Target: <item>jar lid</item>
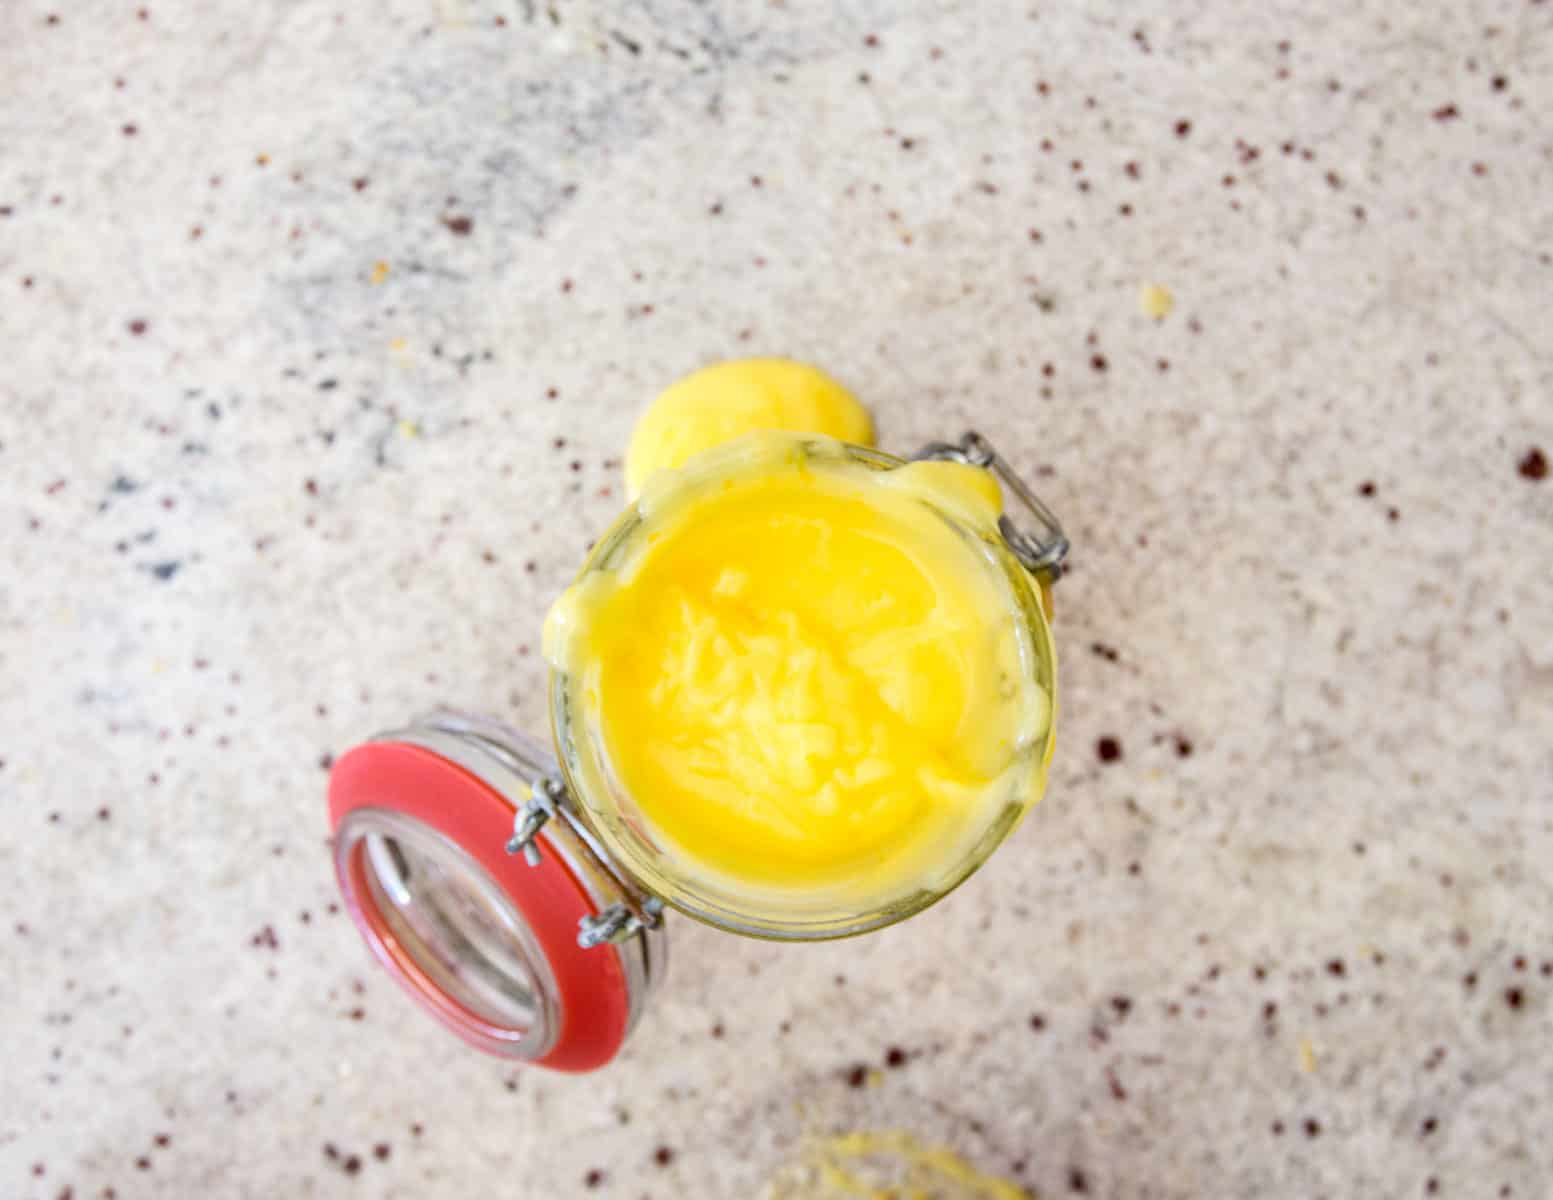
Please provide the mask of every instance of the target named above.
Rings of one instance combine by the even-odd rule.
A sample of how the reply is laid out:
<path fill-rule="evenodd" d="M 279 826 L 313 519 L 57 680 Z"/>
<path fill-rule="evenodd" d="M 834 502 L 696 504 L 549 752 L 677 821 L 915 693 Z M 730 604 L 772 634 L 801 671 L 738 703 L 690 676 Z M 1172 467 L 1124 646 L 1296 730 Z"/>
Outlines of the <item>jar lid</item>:
<path fill-rule="evenodd" d="M 522 857 L 511 851 L 515 819 L 541 792 L 560 797 L 556 764 L 548 749 L 532 737 L 476 717 L 441 711 L 351 750 L 340 758 L 331 773 L 328 800 L 338 882 L 348 911 L 376 958 L 425 1009 L 468 1043 L 492 1054 L 569 1072 L 602 1067 L 618 1053 L 666 964 L 666 939 L 659 923 L 629 918 L 642 906 L 560 804 L 550 806 L 556 818 L 527 833 Z"/>

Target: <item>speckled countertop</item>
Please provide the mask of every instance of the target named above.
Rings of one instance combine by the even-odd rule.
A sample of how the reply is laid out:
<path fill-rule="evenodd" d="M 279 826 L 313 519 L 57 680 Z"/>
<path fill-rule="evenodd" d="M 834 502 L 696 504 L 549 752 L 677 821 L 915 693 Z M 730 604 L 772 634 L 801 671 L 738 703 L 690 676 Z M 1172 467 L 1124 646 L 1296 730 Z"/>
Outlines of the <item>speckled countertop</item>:
<path fill-rule="evenodd" d="M 1553 341 L 1553 3 L 983 4 L 219 0 L 107 4 L 12 0 L 0 7 L 0 986 L 0 1197 L 755 1197 L 808 1132 L 906 1129 L 1049 1197 L 1547 1196 L 1553 1089 Z M 936 910 L 868 940 L 804 948 L 740 941 L 676 920 L 671 978 L 616 1066 L 587 1078 L 514 1072 L 435 1029 L 372 965 L 334 900 L 322 797 L 330 756 L 438 701 L 543 726 L 536 642 L 543 610 L 621 503 L 618 457 L 636 411 L 659 386 L 699 363 L 758 350 L 821 362 L 871 403 L 887 445 L 904 448 L 975 423 L 1033 475 L 1072 527 L 1075 569 L 1059 590 L 1064 722 L 1049 797 L 984 871 Z M 1175 296 L 1162 321 L 1139 307 L 1147 282 Z"/>

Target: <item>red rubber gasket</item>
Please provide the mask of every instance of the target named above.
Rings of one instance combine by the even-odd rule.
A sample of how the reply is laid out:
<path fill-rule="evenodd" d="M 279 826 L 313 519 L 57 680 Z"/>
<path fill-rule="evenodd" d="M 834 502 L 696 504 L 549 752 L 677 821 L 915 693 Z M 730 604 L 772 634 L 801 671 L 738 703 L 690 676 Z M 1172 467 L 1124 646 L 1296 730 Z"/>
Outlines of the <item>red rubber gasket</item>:
<path fill-rule="evenodd" d="M 579 921 L 598 909 L 541 832 L 537 837 L 542 861 L 534 867 L 503 849 L 512 831 L 515 804 L 470 772 L 427 749 L 402 743 L 384 742 L 361 745 L 340 758 L 331 772 L 328 793 L 330 828 L 334 832 L 348 813 L 365 807 L 400 812 L 446 835 L 480 864 L 527 922 L 551 968 L 558 990 L 559 1029 L 553 1047 L 533 1064 L 562 1071 L 581 1072 L 599 1068 L 615 1057 L 625 1039 L 629 1010 L 628 984 L 617 951 L 612 945 L 583 950 L 576 942 Z M 366 891 L 361 847 L 344 867 L 353 877 L 340 883 L 350 914 L 378 960 L 432 1015 L 473 1046 L 496 1054 L 516 1041 L 514 1032 L 489 1024 L 434 984 L 396 939 Z"/>

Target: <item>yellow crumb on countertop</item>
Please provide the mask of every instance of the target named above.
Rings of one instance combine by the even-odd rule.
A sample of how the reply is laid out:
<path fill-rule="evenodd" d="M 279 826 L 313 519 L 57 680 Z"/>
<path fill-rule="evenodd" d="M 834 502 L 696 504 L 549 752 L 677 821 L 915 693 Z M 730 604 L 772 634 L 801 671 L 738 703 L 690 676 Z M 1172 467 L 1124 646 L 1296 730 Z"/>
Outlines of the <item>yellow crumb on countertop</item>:
<path fill-rule="evenodd" d="M 1145 315 L 1155 320 L 1163 320 L 1173 309 L 1175 301 L 1173 295 L 1168 288 L 1156 283 L 1145 283 L 1140 290 L 1140 305 Z"/>

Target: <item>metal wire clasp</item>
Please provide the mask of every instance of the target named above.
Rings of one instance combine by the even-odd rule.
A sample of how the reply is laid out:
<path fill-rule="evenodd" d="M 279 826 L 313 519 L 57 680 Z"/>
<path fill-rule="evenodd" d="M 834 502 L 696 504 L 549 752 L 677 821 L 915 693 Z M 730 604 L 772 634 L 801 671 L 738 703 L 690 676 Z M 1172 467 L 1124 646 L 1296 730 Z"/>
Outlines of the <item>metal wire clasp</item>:
<path fill-rule="evenodd" d="M 538 866 L 541 860 L 541 853 L 534 838 L 549 820 L 556 816 L 557 806 L 565 792 L 564 783 L 550 775 L 534 780 L 530 790 L 530 798 L 515 812 L 513 835 L 505 845 L 506 854 L 522 853 L 529 867 Z"/>
<path fill-rule="evenodd" d="M 654 896 L 638 897 L 621 881 L 622 892 L 627 899 L 609 905 L 596 914 L 580 918 L 577 944 L 586 950 L 604 944 L 622 944 L 644 930 L 657 928 L 661 923 L 664 902 Z M 567 798 L 566 785 L 556 776 L 543 776 L 532 781 L 529 798 L 514 814 L 513 834 L 504 847 L 508 854 L 522 853 L 529 866 L 538 866 L 543 859 L 535 837 L 549 821 L 562 816 L 561 809 Z M 609 871 L 606 860 L 600 858 L 601 864 Z M 573 824 L 574 829 L 581 837 L 581 831 Z M 585 839 L 591 849 L 591 840 Z"/>
<path fill-rule="evenodd" d="M 1054 582 L 1062 575 L 1062 565 L 1071 545 L 1055 515 L 1011 468 L 984 436 L 975 431 L 967 431 L 958 443 L 936 442 L 928 444 L 911 456 L 914 461 L 934 460 L 958 462 L 990 470 L 1021 505 L 1026 515 L 1037 523 L 1033 533 L 1017 526 L 1006 512 L 999 517 L 999 529 L 1010 550 L 1025 568 Z"/>
<path fill-rule="evenodd" d="M 658 927 L 664 906 L 662 901 L 656 897 L 648 897 L 641 905 L 641 913 L 635 913 L 624 903 L 612 904 L 596 915 L 582 917 L 576 942 L 583 950 L 606 944 L 622 944 L 644 929 Z"/>

